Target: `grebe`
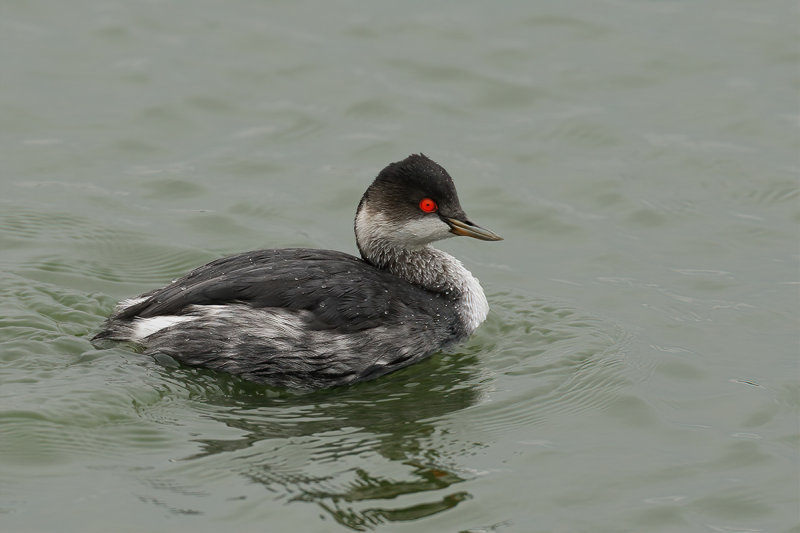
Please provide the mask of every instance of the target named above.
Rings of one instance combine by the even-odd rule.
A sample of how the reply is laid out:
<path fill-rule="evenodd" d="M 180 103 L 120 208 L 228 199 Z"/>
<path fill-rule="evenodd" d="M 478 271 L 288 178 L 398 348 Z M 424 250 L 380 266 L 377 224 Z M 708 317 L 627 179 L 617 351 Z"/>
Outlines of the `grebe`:
<path fill-rule="evenodd" d="M 386 166 L 362 196 L 353 225 L 361 258 L 337 251 L 295 248 L 258 250 L 219 259 L 194 270 L 166 286 L 120 302 L 93 341 L 105 339 L 132 342 L 143 347 L 146 354 L 166 354 L 183 363 L 228 372 L 259 383 L 297 389 L 319 389 L 372 379 L 412 364 L 467 337 L 485 320 L 489 307 L 479 282 L 456 258 L 431 246 L 431 242 L 459 235 L 490 241 L 503 240 L 500 236 L 471 222 L 461 207 L 452 179 L 444 168 L 420 153 Z"/>

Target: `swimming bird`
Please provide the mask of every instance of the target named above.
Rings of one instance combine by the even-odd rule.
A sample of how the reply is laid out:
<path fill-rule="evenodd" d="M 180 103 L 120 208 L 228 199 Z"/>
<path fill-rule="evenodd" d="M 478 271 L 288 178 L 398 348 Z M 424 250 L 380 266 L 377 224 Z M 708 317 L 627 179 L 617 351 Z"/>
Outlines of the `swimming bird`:
<path fill-rule="evenodd" d="M 120 302 L 93 340 L 127 341 L 143 347 L 146 354 L 165 354 L 184 364 L 222 371 L 272 386 L 307 390 L 325 388 L 373 379 L 419 361 L 466 338 L 485 320 L 490 306 L 478 281 L 456 258 L 431 246 L 432 242 L 459 235 L 489 241 L 503 240 L 500 236 L 471 222 L 461 207 L 452 179 L 445 169 L 421 153 L 384 167 L 365 192 L 356 211 L 354 226 L 360 258 L 338 251 L 298 248 L 257 250 L 217 259 L 162 287 Z"/>

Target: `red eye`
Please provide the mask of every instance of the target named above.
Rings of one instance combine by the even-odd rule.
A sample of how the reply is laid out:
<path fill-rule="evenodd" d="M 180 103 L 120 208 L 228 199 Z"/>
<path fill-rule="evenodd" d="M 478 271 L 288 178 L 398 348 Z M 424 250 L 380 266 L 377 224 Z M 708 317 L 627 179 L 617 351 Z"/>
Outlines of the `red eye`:
<path fill-rule="evenodd" d="M 424 212 L 429 213 L 435 212 L 438 208 L 438 207 L 435 201 L 429 198 L 423 198 L 419 204 L 420 209 Z"/>

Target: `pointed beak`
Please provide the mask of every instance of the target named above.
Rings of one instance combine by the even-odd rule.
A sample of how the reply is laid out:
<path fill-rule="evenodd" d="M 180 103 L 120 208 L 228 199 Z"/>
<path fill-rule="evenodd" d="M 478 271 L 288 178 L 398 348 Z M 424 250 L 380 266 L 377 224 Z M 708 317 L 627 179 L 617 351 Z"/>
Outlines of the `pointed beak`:
<path fill-rule="evenodd" d="M 476 225 L 469 221 L 452 218 L 443 217 L 444 221 L 451 227 L 450 232 L 456 235 L 472 237 L 477 239 L 489 241 L 498 241 L 504 239 L 490 230 L 489 230 Z"/>

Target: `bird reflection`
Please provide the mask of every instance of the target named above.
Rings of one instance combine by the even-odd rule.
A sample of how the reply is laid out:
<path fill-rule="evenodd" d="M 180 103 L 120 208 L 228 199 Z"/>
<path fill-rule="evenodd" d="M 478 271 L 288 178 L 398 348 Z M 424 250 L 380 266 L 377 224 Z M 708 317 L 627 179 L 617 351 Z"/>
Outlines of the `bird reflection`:
<path fill-rule="evenodd" d="M 471 496 L 466 491 L 451 491 L 450 487 L 466 480 L 468 475 L 451 466 L 456 462 L 437 423 L 442 417 L 475 404 L 481 393 L 481 383 L 472 373 L 477 366 L 475 355 L 468 354 L 442 355 L 394 374 L 389 378 L 348 387 L 301 395 L 272 390 L 234 378 L 192 369 L 181 369 L 177 371 L 195 374 L 193 392 L 208 410 L 207 416 L 241 432 L 242 436 L 235 439 L 198 439 L 202 450 L 183 461 L 206 460 L 215 455 L 234 456 L 239 473 L 289 502 L 308 502 L 316 504 L 340 524 L 354 530 L 367 530 L 385 522 L 414 520 L 449 510 Z M 404 496 L 414 494 L 414 504 L 405 506 L 400 502 Z M 419 494 L 430 493 L 430 499 L 420 504 Z"/>

